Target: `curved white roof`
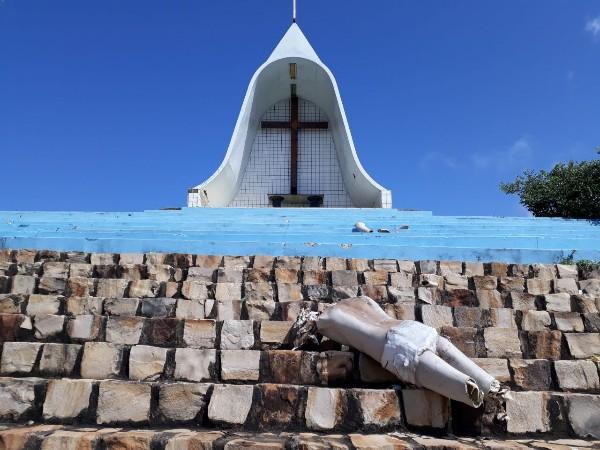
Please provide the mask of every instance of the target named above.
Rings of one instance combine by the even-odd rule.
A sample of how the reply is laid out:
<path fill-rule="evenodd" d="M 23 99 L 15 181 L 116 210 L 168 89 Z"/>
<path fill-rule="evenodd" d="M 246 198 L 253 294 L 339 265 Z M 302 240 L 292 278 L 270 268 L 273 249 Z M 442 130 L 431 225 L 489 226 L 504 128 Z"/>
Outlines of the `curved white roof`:
<path fill-rule="evenodd" d="M 295 81 L 300 96 L 320 106 L 328 116 L 345 187 L 355 207 L 391 208 L 391 192 L 374 181 L 363 168 L 357 156 L 337 84 L 332 73 L 322 62 L 297 24 L 293 23 L 269 57 L 254 74 L 249 84 L 225 158 L 215 173 L 207 180 L 188 191 L 188 207 L 226 207 L 237 194 L 256 134 L 260 127 L 260 119 L 270 106 L 283 99 L 289 97 L 289 63 L 297 63 L 298 75 Z"/>

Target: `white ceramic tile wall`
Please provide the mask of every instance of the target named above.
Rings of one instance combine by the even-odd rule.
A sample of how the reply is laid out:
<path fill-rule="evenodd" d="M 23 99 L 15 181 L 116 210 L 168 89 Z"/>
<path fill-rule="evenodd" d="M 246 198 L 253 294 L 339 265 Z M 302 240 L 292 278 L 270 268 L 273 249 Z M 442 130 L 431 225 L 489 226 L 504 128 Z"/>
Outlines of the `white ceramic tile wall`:
<path fill-rule="evenodd" d="M 290 131 L 286 129 L 260 129 L 257 133 L 239 191 L 229 205 L 231 207 L 269 207 L 268 194 L 288 194 L 290 190 Z M 324 207 L 353 207 L 352 201 L 346 191 L 343 182 L 332 135 L 329 130 L 304 129 L 299 131 L 298 168 L 298 193 L 303 195 L 316 194 L 324 194 Z M 307 122 L 328 121 L 327 117 L 317 105 L 299 98 L 299 113 L 300 121 Z M 274 104 L 261 119 L 268 121 L 290 121 L 290 99 Z"/>

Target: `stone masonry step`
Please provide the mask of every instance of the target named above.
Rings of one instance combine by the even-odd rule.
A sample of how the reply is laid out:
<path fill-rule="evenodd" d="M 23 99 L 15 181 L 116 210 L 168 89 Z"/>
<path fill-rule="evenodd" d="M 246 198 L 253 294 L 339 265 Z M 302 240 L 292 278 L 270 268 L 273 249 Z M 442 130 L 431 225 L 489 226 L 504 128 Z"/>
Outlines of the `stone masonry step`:
<path fill-rule="evenodd" d="M 370 387 L 389 387 L 403 384 L 369 357 L 355 351 L 334 351 L 314 352 L 310 351 L 234 349 L 222 350 L 198 348 L 168 348 L 143 345 L 127 345 L 102 342 L 89 342 L 84 345 L 55 343 L 5 342 L 1 348 L 0 374 L 4 376 L 28 377 L 33 376 L 48 378 L 60 377 L 158 381 L 181 381 L 237 383 L 276 383 L 317 386 Z M 600 364 L 597 359 L 563 360 L 507 358 L 499 357 L 475 357 L 466 352 L 479 365 L 513 390 L 584 392 L 600 392 L 599 374 Z"/>
<path fill-rule="evenodd" d="M 132 448 L 247 448 L 371 448 L 461 448 L 465 445 L 488 445 L 478 441 L 426 441 L 419 437 L 390 444 L 388 435 L 356 441 L 353 434 L 405 430 L 438 434 L 514 437 L 555 435 L 571 439 L 595 436 L 600 398 L 600 268 L 557 264 L 518 264 L 423 260 L 367 259 L 140 253 L 135 254 L 63 252 L 43 250 L 0 250 L 0 420 L 21 426 L 29 421 L 59 430 L 73 424 L 92 428 L 89 440 L 94 450 L 123 448 L 120 440 L 104 441 L 98 436 L 118 431 L 96 427 L 144 426 L 152 438 L 131 443 Z M 512 390 L 505 400 L 487 400 L 483 407 L 475 410 L 398 381 L 378 364 L 355 350 L 325 339 L 312 350 L 293 350 L 289 330 L 300 309 L 325 310 L 340 299 L 364 294 L 376 300 L 391 318 L 417 320 L 437 329 L 468 356 Z M 303 447 L 298 444 L 300 433 L 265 441 L 252 435 L 241 439 L 239 432 L 279 432 L 346 433 L 338 443 L 321 439 Z M 177 433 L 159 427 L 206 428 L 219 435 L 211 447 L 184 439 L 172 444 L 164 439 Z M 44 432 L 17 431 L 6 438 L 42 449 Z M 532 439 L 517 443 L 536 448 L 554 448 Z M 45 445 L 77 445 L 57 437 Z M 504 448 L 505 441 L 486 448 Z"/>
<path fill-rule="evenodd" d="M 26 342 L 71 344 L 71 348 L 76 349 L 89 342 L 105 342 L 122 345 L 143 345 L 156 347 L 216 349 L 225 350 L 255 350 L 290 349 L 292 345 L 290 330 L 293 322 L 262 320 L 257 321 L 232 319 L 220 321 L 204 319 L 150 318 L 131 316 L 99 316 L 91 314 L 72 316 L 45 314 L 31 317 L 23 314 L 0 314 L 0 342 Z M 417 309 L 418 315 L 408 314 L 405 308 L 385 308 L 391 317 L 402 319 L 419 319 L 424 323 L 435 328 L 469 356 L 476 357 L 543 359 L 557 360 L 564 359 L 586 359 L 600 355 L 600 334 L 598 330 L 598 313 L 551 315 L 544 311 L 529 311 L 517 314 L 511 309 L 452 308 L 438 305 L 422 305 Z M 324 338 L 318 346 L 318 350 L 350 350 L 346 347 Z"/>
<path fill-rule="evenodd" d="M 55 425 L 38 425 L 17 427 L 0 424 L 0 450 L 24 450 L 29 449 L 52 450 L 243 450 L 396 450 L 422 449 L 427 450 L 471 450 L 475 449 L 494 450 L 548 449 L 557 450 L 590 449 L 600 448 L 600 442 L 592 439 L 587 440 L 574 438 L 546 440 L 542 438 L 512 439 L 495 438 L 491 439 L 458 438 L 454 436 L 444 436 L 434 437 L 411 433 L 365 434 L 358 433 L 338 434 L 296 433 L 248 433 L 223 430 L 172 429 L 114 428 L 93 427 L 89 428 Z"/>
<path fill-rule="evenodd" d="M 84 379 L 80 380 L 64 379 L 46 380 L 38 378 L 0 378 L 0 421 L 58 424 L 78 424 L 84 426 L 185 426 L 252 431 L 373 432 L 411 430 L 474 436 L 548 434 L 585 438 L 599 436 L 600 418 L 597 413 L 600 403 L 600 395 L 538 391 L 512 392 L 502 402 L 490 398 L 478 409 L 467 407 L 426 390 L 410 388 L 398 389 L 354 389 L 311 387 L 277 384 L 238 385 L 199 383 L 158 383 Z M 506 414 L 509 420 L 503 421 L 498 418 Z"/>
<path fill-rule="evenodd" d="M 544 310 L 554 313 L 574 312 L 587 313 L 597 312 L 600 299 L 600 270 L 593 267 L 583 272 L 574 266 L 560 265 L 518 265 L 425 261 L 367 260 L 328 258 L 223 257 L 219 256 L 144 254 L 129 255 L 101 254 L 61 254 L 54 252 L 19 251 L 0 253 L 0 313 L 49 314 L 76 314 L 79 305 L 84 311 L 88 302 L 94 314 L 143 315 L 148 317 L 233 318 L 253 318 L 293 319 L 294 311 L 286 311 L 299 301 L 311 302 L 310 307 L 318 309 L 320 303 L 329 303 L 352 296 L 367 295 L 382 304 L 431 304 L 435 305 Z"/>

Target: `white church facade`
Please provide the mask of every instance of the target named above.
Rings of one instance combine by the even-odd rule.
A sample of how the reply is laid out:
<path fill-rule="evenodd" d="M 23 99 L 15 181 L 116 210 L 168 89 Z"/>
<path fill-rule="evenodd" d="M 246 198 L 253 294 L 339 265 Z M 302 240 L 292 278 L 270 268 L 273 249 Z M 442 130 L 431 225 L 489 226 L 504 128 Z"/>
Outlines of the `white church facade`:
<path fill-rule="evenodd" d="M 374 181 L 366 172 L 358 159 L 337 84 L 333 75 L 320 59 L 296 23 L 294 22 L 265 63 L 260 66 L 250 81 L 225 158 L 215 173 L 204 182 L 188 190 L 188 207 L 277 207 L 312 206 L 339 208 L 392 208 L 391 192 Z"/>

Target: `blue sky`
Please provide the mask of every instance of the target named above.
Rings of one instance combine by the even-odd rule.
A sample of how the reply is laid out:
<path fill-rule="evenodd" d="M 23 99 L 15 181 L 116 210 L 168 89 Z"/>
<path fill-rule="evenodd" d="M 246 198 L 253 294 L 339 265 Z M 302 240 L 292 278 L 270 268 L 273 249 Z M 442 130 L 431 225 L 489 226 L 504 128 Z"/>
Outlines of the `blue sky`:
<path fill-rule="evenodd" d="M 186 189 L 204 180 L 217 168 L 225 153 L 249 79 L 290 25 L 291 0 L 221 0 L 214 2 L 191 0 L 0 0 L 0 152 L 4 194 L 0 198 L 0 210 L 136 210 L 185 205 Z M 355 0 L 298 0 L 298 22 L 318 53 L 336 75 L 360 159 L 370 175 L 394 192 L 394 207 L 432 210 L 437 214 L 470 215 L 525 215 L 517 199 L 500 193 L 498 184 L 529 168 L 550 168 L 556 161 L 592 159 L 600 142 L 600 2 L 593 0 L 466 1 L 394 0 L 371 2 Z"/>

